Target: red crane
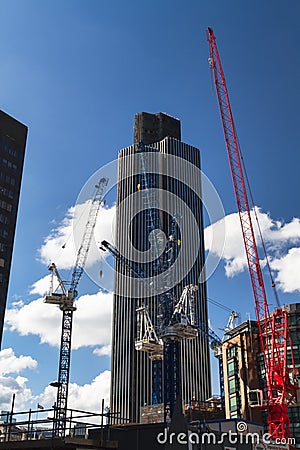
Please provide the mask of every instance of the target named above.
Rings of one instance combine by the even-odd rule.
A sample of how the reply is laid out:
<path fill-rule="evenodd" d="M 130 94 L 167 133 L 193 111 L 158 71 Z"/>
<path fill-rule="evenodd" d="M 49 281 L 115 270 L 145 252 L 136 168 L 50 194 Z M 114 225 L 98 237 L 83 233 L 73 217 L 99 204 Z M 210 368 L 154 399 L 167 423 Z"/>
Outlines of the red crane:
<path fill-rule="evenodd" d="M 297 387 L 291 384 L 287 364 L 287 347 L 290 342 L 287 312 L 281 308 L 276 309 L 274 313 L 270 315 L 259 259 L 251 217 L 240 152 L 224 74 L 213 30 L 208 27 L 207 34 L 210 51 L 210 56 L 209 60 L 213 74 L 218 100 L 226 145 L 237 204 L 253 292 L 255 303 L 255 308 L 260 344 L 263 355 L 266 374 L 266 404 L 264 408 L 268 411 L 268 427 L 270 435 L 275 439 L 289 438 L 290 434 L 288 411 L 288 406 L 295 398 Z"/>

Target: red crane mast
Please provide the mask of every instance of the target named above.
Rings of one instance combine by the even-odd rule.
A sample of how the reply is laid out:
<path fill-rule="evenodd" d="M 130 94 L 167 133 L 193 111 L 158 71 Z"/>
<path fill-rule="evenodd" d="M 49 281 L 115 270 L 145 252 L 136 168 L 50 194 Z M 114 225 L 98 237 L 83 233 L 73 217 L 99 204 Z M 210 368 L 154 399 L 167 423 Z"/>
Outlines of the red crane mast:
<path fill-rule="evenodd" d="M 251 217 L 238 140 L 235 128 L 224 74 L 213 30 L 208 27 L 207 34 L 210 51 L 210 56 L 209 60 L 213 74 L 221 117 L 228 156 L 242 231 L 255 303 L 255 308 L 260 344 L 263 355 L 266 374 L 266 403 L 265 408 L 268 412 L 268 426 L 270 435 L 274 438 L 286 438 L 290 436 L 290 432 L 288 412 L 288 406 L 295 397 L 296 387 L 291 384 L 287 364 L 287 346 L 290 341 L 287 312 L 280 307 L 270 316 L 259 259 Z"/>

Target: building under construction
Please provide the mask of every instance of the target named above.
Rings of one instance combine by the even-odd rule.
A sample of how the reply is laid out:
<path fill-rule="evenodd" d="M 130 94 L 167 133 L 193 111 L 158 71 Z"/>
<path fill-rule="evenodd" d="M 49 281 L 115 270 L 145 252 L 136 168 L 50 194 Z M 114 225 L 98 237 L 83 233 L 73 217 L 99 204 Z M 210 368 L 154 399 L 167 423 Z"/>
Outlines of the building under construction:
<path fill-rule="evenodd" d="M 116 248 L 129 260 L 134 260 L 134 251 L 146 252 L 148 250 L 151 222 L 155 221 L 153 228 L 162 230 L 167 237 L 175 234 L 172 225 L 176 211 L 176 227 L 184 226 L 192 230 L 192 224 L 187 216 L 176 207 L 176 198 L 182 198 L 196 220 L 199 233 L 198 242 L 196 236 L 180 244 L 185 246 L 185 254 L 192 254 L 194 247 L 199 247 L 194 263 L 190 268 L 187 260 L 182 263 L 187 272 L 177 283 L 172 284 L 172 280 L 163 281 L 170 284 L 169 293 L 178 299 L 186 285 L 196 285 L 198 289 L 195 293 L 195 321 L 207 325 L 207 302 L 205 282 L 200 284 L 198 280 L 204 264 L 203 219 L 202 212 L 200 171 L 198 170 L 196 184 L 198 193 L 188 187 L 190 183 L 190 173 L 186 172 L 184 178 L 180 181 L 179 172 L 185 173 L 179 166 L 178 161 L 186 161 L 200 170 L 200 153 L 198 149 L 180 141 L 180 121 L 163 113 L 151 114 L 143 112 L 136 115 L 134 132 L 135 144 L 120 151 L 118 157 L 118 187 L 116 221 Z M 142 406 L 162 403 L 162 377 L 158 380 L 159 392 L 154 392 L 153 386 L 160 361 L 152 363 L 145 352 L 135 350 L 135 340 L 138 335 L 136 310 L 140 305 L 138 288 L 134 287 L 137 279 L 129 278 L 124 281 L 124 269 L 122 260 L 117 258 L 115 266 L 115 290 L 113 314 L 112 370 L 111 389 L 111 410 L 118 412 L 120 419 L 114 419 L 118 422 L 130 421 L 140 422 L 140 411 Z M 208 341 L 200 334 L 195 340 L 183 340 L 180 344 L 179 368 L 181 381 L 182 400 L 186 403 L 192 400 L 203 401 L 211 396 L 211 385 Z M 156 323 L 159 295 L 150 297 L 149 312 L 152 322 Z M 173 215 L 164 213 L 169 207 L 161 196 L 166 191 L 174 196 Z M 147 271 L 152 275 L 156 275 L 154 263 L 135 265 L 136 271 Z M 167 168 L 163 166 L 161 157 L 169 155 L 177 157 L 177 164 Z M 166 261 L 159 272 L 168 271 L 173 261 Z M 172 366 L 164 371 L 164 378 L 172 374 Z M 139 146 L 140 141 L 144 144 L 143 160 L 140 159 L 141 150 Z M 180 242 L 179 234 L 173 241 Z M 149 201 L 153 201 L 153 206 L 149 208 Z M 180 250 L 177 246 L 175 258 Z M 151 199 L 148 198 L 151 187 Z M 158 191 L 157 195 L 153 194 L 154 190 Z"/>
<path fill-rule="evenodd" d="M 266 423 L 267 418 L 264 410 L 261 409 L 265 395 L 266 384 L 264 364 L 258 338 L 257 321 L 249 320 L 237 326 L 233 329 L 226 332 L 226 339 L 222 345 L 222 356 L 224 376 L 225 408 L 226 419 L 230 419 L 235 418 L 245 420 L 249 420 L 253 422 Z M 300 365 L 300 303 L 295 304 L 290 304 L 283 307 L 288 312 L 289 327 L 292 340 L 292 347 L 288 345 L 287 363 L 290 370 L 293 368 L 292 360 L 294 359 L 294 365 L 299 371 Z M 291 435 L 297 440 L 296 448 L 300 447 L 300 391 L 298 389 L 296 399 L 290 405 L 288 411 L 290 422 Z M 298 377 L 299 388 L 300 386 L 300 377 Z"/>
<path fill-rule="evenodd" d="M 91 211 L 93 222 L 88 221 L 84 235 L 85 244 L 79 251 L 70 283 L 62 282 L 55 264 L 48 267 L 59 281 L 60 292 L 52 291 L 46 297 L 46 302 L 59 306 L 63 314 L 61 348 L 58 381 L 54 383 L 58 389 L 57 401 L 45 419 L 32 421 L 32 410 L 25 421 L 18 421 L 12 408 L 0 425 L 0 449 L 27 448 L 129 448 L 161 448 L 155 437 L 166 429 L 189 433 L 194 430 L 200 435 L 210 432 L 221 435 L 224 430 L 238 432 L 242 435 L 240 448 L 259 448 L 248 444 L 238 426 L 241 421 L 246 424 L 245 430 L 257 430 L 260 437 L 267 430 L 274 441 L 296 438 L 296 447 L 300 448 L 300 396 L 299 392 L 300 346 L 300 304 L 287 305 L 270 312 L 266 295 L 251 216 L 243 167 L 224 74 L 213 31 L 210 27 L 207 32 L 210 51 L 209 60 L 215 83 L 242 231 L 254 298 L 256 321 L 250 320 L 226 331 L 226 337 L 223 342 L 208 327 L 206 284 L 201 275 L 204 265 L 203 219 L 201 195 L 200 153 L 198 149 L 181 141 L 180 121 L 164 113 L 138 113 L 135 119 L 134 144 L 120 151 L 118 157 L 118 183 L 116 225 L 116 247 L 103 240 L 101 249 L 110 251 L 116 259 L 113 316 L 111 407 L 107 414 L 102 413 L 95 426 L 95 414 L 82 411 L 71 411 L 67 408 L 71 347 L 72 321 L 78 284 L 82 275 L 103 193 L 108 183 L 107 178 L 99 179 Z M 2 147 L 10 156 L 1 162 L 16 171 L 22 168 L 27 128 L 22 126 L 22 145 L 16 154 L 9 131 L 2 139 Z M 222 387 L 220 398 L 212 398 L 209 353 L 209 341 L 219 360 Z M 2 208 L 7 208 L 3 218 L 5 226 L 9 204 L 3 199 Z M 14 179 L 2 171 L 6 184 Z M 181 266 L 173 270 L 176 260 L 182 257 Z M 181 199 L 191 216 L 180 205 L 176 199 Z M 14 195 L 5 187 L 1 195 Z M 3 262 L 0 257 L 0 270 L 10 265 Z M 191 265 L 189 257 L 196 249 L 196 254 Z M 11 161 L 19 156 L 19 167 Z M 188 229 L 188 239 L 181 230 Z M 194 234 L 193 219 L 198 230 Z M 224 448 L 232 448 L 228 440 Z"/>

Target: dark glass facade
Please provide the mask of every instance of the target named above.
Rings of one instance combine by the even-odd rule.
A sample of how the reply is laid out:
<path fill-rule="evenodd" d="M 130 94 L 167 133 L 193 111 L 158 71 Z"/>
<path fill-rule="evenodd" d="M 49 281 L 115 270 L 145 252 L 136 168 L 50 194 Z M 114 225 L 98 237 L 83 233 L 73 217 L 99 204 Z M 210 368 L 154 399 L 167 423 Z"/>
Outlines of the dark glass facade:
<path fill-rule="evenodd" d="M 2 111 L 0 111 L 0 347 L 1 345 L 4 319 L 12 256 L 17 215 L 22 174 L 27 134 L 27 127 Z"/>
<path fill-rule="evenodd" d="M 142 301 L 130 280 L 124 281 L 122 263 L 116 262 L 115 289 L 113 317 L 111 408 L 111 412 L 119 415 L 113 421 L 117 423 L 127 421 L 140 422 L 140 408 L 153 402 L 152 382 L 153 372 L 158 367 L 151 362 L 146 354 L 135 350 L 134 342 L 137 335 L 136 310 Z M 180 159 L 172 167 L 164 168 L 162 163 L 157 174 L 151 166 L 151 187 L 158 188 L 160 192 L 155 199 L 161 227 L 167 237 L 170 231 L 171 217 L 166 212 L 170 206 L 166 204 L 163 192 L 168 192 L 174 194 L 173 210 L 176 209 L 176 198 L 180 198 L 192 213 L 197 225 L 199 236 L 194 236 L 192 231 L 187 242 L 182 243 L 192 252 L 195 245 L 200 245 L 195 261 L 178 283 L 172 285 L 172 294 L 178 299 L 187 283 L 197 285 L 199 289 L 196 293 L 196 322 L 207 325 L 207 300 L 205 283 L 199 283 L 199 276 L 204 265 L 203 220 L 201 198 L 201 176 L 198 170 L 197 192 L 190 188 L 189 171 L 179 177 Z M 132 246 L 142 252 L 147 250 L 147 219 L 142 213 L 135 215 L 135 211 L 141 211 L 144 197 L 137 195 L 141 184 L 141 171 L 136 160 L 127 157 L 139 153 L 139 148 L 137 144 L 120 151 L 118 157 L 119 177 L 117 203 L 116 234 L 116 245 L 123 255 L 132 261 Z M 192 399 L 204 401 L 211 396 L 211 384 L 208 341 L 199 335 L 195 340 L 185 340 L 180 343 L 180 357 L 182 397 L 183 403 L 189 403 Z M 153 143 L 145 148 L 146 162 L 148 164 L 152 152 L 157 152 L 161 155 L 172 155 L 187 161 L 200 169 L 200 153 L 198 149 L 184 143 L 173 137 L 166 137 L 159 142 Z M 157 314 L 157 296 L 149 299 L 149 311 L 154 324 Z M 184 222 L 186 227 L 190 227 L 189 218 L 183 215 L 180 220 Z M 134 218 L 128 227 L 128 217 Z M 126 207 L 122 204 L 127 199 Z"/>

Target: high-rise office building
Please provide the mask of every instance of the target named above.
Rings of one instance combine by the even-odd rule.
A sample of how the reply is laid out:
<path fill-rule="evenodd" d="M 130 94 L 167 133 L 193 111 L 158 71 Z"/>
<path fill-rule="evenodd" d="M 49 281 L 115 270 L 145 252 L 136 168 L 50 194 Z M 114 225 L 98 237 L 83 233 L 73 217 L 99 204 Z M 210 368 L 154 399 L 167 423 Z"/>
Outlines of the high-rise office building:
<path fill-rule="evenodd" d="M 13 248 L 16 223 L 23 166 L 27 134 L 27 127 L 2 111 L 0 111 L 0 347 L 2 338 L 4 318 L 6 305 L 8 288 Z"/>
<path fill-rule="evenodd" d="M 170 236 L 175 215 L 178 228 L 187 230 L 188 239 L 181 234 L 176 241 L 184 240 L 175 257 L 181 256 L 181 263 L 168 279 L 173 297 L 179 298 L 184 287 L 189 284 L 198 285 L 195 297 L 195 308 L 196 322 L 207 325 L 207 302 L 205 282 L 199 282 L 199 277 L 204 265 L 203 222 L 201 194 L 200 153 L 198 149 L 180 141 L 180 121 L 163 113 L 154 114 L 140 113 L 135 116 L 135 127 L 134 132 L 135 144 L 120 151 L 118 155 L 118 183 L 116 225 L 116 246 L 126 258 L 133 261 L 135 252 L 142 255 L 148 252 L 151 239 L 147 225 L 150 219 L 158 221 L 166 237 Z M 144 352 L 135 351 L 135 340 L 137 333 L 136 309 L 145 300 L 138 295 L 141 286 L 135 287 L 136 279 L 125 278 L 122 261 L 116 261 L 113 320 L 111 399 L 111 412 L 119 416 L 113 420 L 118 423 L 128 420 L 135 422 L 140 422 L 140 407 L 153 404 L 152 382 L 155 366 Z M 209 349 L 207 340 L 200 335 L 194 340 L 185 340 L 180 343 L 180 357 L 182 401 L 186 403 L 192 400 L 204 401 L 211 396 Z M 157 297 L 151 298 L 149 312 L 155 324 L 158 309 Z M 142 171 L 147 172 L 147 196 L 142 180 Z M 144 270 L 152 266 L 141 259 L 139 265 Z M 142 156 L 139 141 L 143 141 L 145 145 Z M 153 207 L 150 216 L 148 208 L 151 202 Z M 189 258 L 195 252 L 195 257 L 192 263 Z M 182 202 L 191 214 L 186 213 Z"/>

